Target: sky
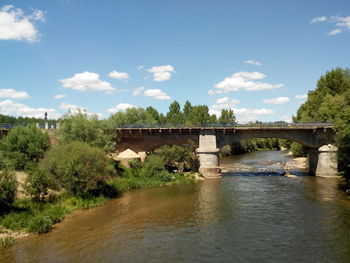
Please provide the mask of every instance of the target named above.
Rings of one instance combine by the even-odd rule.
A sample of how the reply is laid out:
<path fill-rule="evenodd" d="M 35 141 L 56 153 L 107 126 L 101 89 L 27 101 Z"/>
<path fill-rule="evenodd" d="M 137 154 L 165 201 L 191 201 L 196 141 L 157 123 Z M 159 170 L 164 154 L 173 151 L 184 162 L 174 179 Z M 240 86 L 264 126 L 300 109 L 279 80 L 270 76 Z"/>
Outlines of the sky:
<path fill-rule="evenodd" d="M 80 111 L 106 118 L 118 111 L 124 111 L 128 108 L 151 106 L 166 114 L 170 103 L 176 100 L 183 106 L 187 99 L 194 105 L 207 104 L 211 113 L 219 115 L 222 109 L 233 109 L 239 122 L 256 121 L 290 121 L 300 105 L 306 101 L 308 91 L 315 89 L 320 76 L 337 67 L 350 67 L 350 0 L 196 0 L 97 0 L 30 0 L 6 1 L 0 0 L 0 114 L 15 116 L 44 117 L 46 111 L 49 118 L 58 118 L 69 111 L 73 113 Z"/>

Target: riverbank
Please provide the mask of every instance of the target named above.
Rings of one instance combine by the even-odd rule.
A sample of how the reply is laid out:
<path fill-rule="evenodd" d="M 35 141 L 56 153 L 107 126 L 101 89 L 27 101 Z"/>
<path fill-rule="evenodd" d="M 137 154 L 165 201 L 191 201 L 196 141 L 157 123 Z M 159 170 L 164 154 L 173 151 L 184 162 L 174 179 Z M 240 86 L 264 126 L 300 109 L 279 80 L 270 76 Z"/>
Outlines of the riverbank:
<path fill-rule="evenodd" d="M 37 234 L 50 232 L 54 227 L 54 225 L 62 221 L 69 214 L 78 210 L 87 209 L 103 205 L 109 199 L 121 197 L 123 193 L 136 189 L 155 187 L 159 187 L 171 185 L 181 185 L 193 183 L 201 177 L 196 173 L 174 173 L 170 179 L 165 180 L 161 177 L 133 176 L 125 176 L 113 178 L 107 181 L 106 188 L 106 195 L 92 196 L 83 198 L 71 196 L 67 192 L 55 193 L 49 196 L 47 202 L 34 202 L 24 195 L 22 186 L 27 176 L 25 172 L 17 172 L 16 177 L 18 184 L 18 197 L 9 212 L 0 217 L 0 249 L 6 248 L 11 246 L 18 240 L 33 234 Z"/>

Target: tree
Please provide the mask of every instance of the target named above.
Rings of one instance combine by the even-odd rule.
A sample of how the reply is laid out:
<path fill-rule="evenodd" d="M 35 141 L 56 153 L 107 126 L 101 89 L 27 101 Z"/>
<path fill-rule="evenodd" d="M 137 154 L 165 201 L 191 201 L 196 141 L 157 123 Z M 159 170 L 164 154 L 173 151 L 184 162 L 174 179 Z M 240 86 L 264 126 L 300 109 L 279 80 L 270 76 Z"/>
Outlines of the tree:
<path fill-rule="evenodd" d="M 52 175 L 37 168 L 37 167 L 33 167 L 28 171 L 28 175 L 23 186 L 24 192 L 29 196 L 35 201 L 44 201 L 46 196 L 48 195 L 49 189 L 56 189 L 56 186 L 54 178 Z"/>
<path fill-rule="evenodd" d="M 212 122 L 212 117 L 209 113 L 209 111 L 208 106 L 204 105 L 195 105 L 197 106 L 193 106 L 191 111 L 190 114 L 189 119 L 192 124 L 196 124 L 199 125 L 204 124 L 208 124 Z"/>
<path fill-rule="evenodd" d="M 171 124 L 182 124 L 184 121 L 184 116 L 180 109 L 180 104 L 176 101 L 175 101 L 170 104 L 168 113 L 167 114 L 167 122 Z"/>
<path fill-rule="evenodd" d="M 232 109 L 222 109 L 220 119 L 219 117 L 219 121 L 221 124 L 228 125 L 235 125 L 236 123 L 236 118 Z"/>
<path fill-rule="evenodd" d="M 146 108 L 146 113 L 153 117 L 153 119 L 159 123 L 160 119 L 160 117 L 158 111 L 154 108 L 150 106 Z"/>
<path fill-rule="evenodd" d="M 13 128 L 5 138 L 0 141 L 0 150 L 5 158 L 11 161 L 16 169 L 24 169 L 30 161 L 35 162 L 42 158 L 44 153 L 49 147 L 49 138 L 46 132 L 44 132 L 33 125 L 24 127 L 20 126 Z"/>
<path fill-rule="evenodd" d="M 91 146 L 100 148 L 107 152 L 114 151 L 116 140 L 116 134 L 115 130 L 111 121 L 107 120 L 99 120 L 96 115 L 88 116 L 87 114 L 79 113 L 77 114 L 64 116 L 60 123 L 61 123 L 60 128 L 58 132 L 58 137 L 61 144 L 66 144 L 75 141 L 79 141 L 87 143 Z"/>
<path fill-rule="evenodd" d="M 317 87 L 314 91 L 310 91 L 308 95 L 308 99 L 298 110 L 295 119 L 297 121 L 324 121 L 333 123 L 337 134 L 338 149 L 339 169 L 348 181 L 350 181 L 350 158 L 348 157 L 350 154 L 350 87 L 350 70 L 346 69 L 336 68 L 321 76 L 317 83 Z"/>
<path fill-rule="evenodd" d="M 9 166 L 6 165 L 2 167 L 3 171 L 0 171 L 0 214 L 5 210 L 3 209 L 8 208 L 12 204 L 15 199 L 16 194 L 17 190 L 17 186 L 18 184 L 15 177 L 15 173 L 13 169 Z"/>
<path fill-rule="evenodd" d="M 188 120 L 192 109 L 192 107 L 191 103 L 187 100 L 185 103 L 184 107 L 183 108 L 183 112 L 186 119 L 187 120 Z"/>
<path fill-rule="evenodd" d="M 113 175 L 115 171 L 112 161 L 106 157 L 106 154 L 101 149 L 92 147 L 86 143 L 80 142 L 72 142 L 70 143 L 58 146 L 48 151 L 43 159 L 39 164 L 39 168 L 44 172 L 52 174 L 59 186 L 64 188 L 73 195 L 84 196 L 96 191 L 102 183 L 103 184 L 108 177 Z"/>
<path fill-rule="evenodd" d="M 150 110 L 146 111 L 145 109 L 141 108 L 129 108 L 124 112 L 117 112 L 109 118 L 109 120 L 113 125 L 115 127 L 119 127 L 124 125 L 139 124 L 148 124 L 157 123 L 157 120 L 151 115 Z"/>

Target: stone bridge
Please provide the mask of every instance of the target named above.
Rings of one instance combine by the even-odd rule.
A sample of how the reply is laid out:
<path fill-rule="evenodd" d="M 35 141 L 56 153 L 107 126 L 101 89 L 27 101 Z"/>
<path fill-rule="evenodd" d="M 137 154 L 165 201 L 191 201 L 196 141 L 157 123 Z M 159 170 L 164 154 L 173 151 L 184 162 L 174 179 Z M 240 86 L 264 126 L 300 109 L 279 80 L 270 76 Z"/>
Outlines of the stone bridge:
<path fill-rule="evenodd" d="M 178 145 L 186 145 L 189 141 L 193 141 L 198 147 L 196 151 L 199 157 L 200 163 L 200 171 L 206 178 L 219 177 L 221 173 L 219 166 L 219 149 L 224 146 L 246 139 L 259 138 L 279 138 L 297 142 L 305 146 L 309 149 L 309 169 L 311 174 L 319 176 L 337 176 L 337 155 L 335 145 L 335 132 L 331 124 L 316 123 L 306 124 L 308 123 L 293 124 L 282 124 L 251 127 L 165 127 L 132 127 L 118 128 L 117 131 L 119 141 L 117 145 L 117 150 L 122 151 L 129 148 L 137 152 L 149 152 L 163 145 L 169 144 Z"/>

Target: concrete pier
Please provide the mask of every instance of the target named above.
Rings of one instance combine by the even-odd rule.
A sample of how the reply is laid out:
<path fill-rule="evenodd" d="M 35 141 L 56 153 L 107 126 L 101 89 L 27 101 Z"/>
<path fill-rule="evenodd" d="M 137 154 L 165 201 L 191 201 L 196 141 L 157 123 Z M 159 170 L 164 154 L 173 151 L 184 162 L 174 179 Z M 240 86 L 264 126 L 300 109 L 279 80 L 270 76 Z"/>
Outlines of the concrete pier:
<path fill-rule="evenodd" d="M 337 151 L 337 147 L 331 144 L 327 144 L 329 145 L 324 145 L 318 148 L 311 148 L 309 152 L 309 167 L 310 173 L 317 176 L 326 177 L 331 177 L 338 176 L 337 172 L 338 168 Z"/>
<path fill-rule="evenodd" d="M 221 170 L 219 167 L 219 150 L 216 143 L 216 135 L 215 131 L 209 130 L 202 130 L 199 135 L 199 148 L 196 149 L 196 152 L 199 158 L 200 164 L 199 172 L 206 178 L 221 178 Z"/>

